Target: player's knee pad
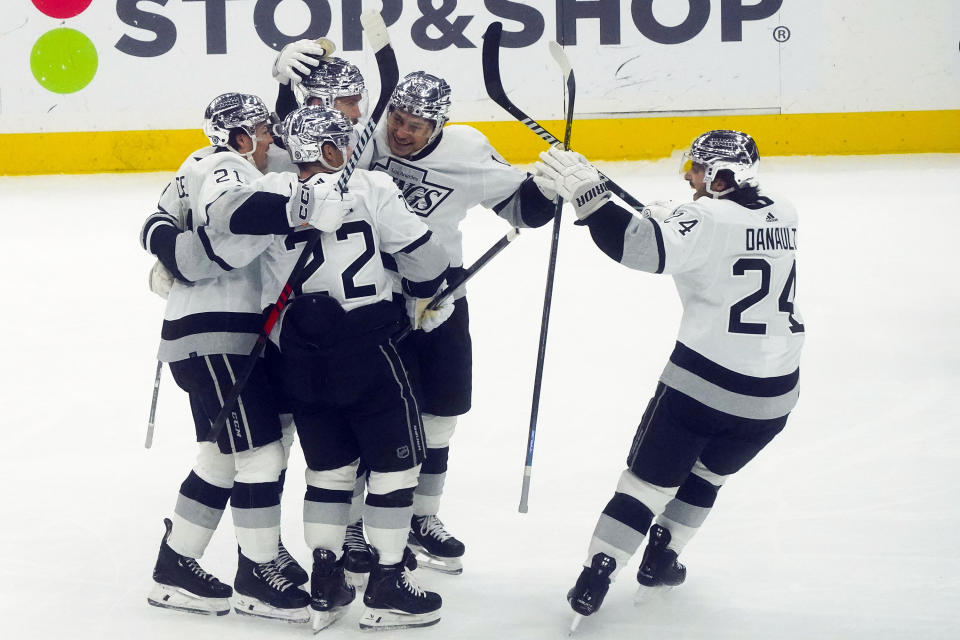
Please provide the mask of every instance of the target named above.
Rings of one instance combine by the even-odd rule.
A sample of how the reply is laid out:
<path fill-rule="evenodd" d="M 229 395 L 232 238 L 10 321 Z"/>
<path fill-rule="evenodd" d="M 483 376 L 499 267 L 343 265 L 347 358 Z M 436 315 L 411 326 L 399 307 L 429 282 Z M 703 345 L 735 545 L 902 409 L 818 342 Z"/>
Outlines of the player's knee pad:
<path fill-rule="evenodd" d="M 707 468 L 702 461 L 698 458 L 691 472 L 692 473 L 704 480 L 718 489 L 724 484 L 729 475 L 722 475 L 714 472 Z"/>
<path fill-rule="evenodd" d="M 206 482 L 214 486 L 227 489 L 233 487 L 236 471 L 233 454 L 223 454 L 216 443 L 202 442 L 199 446 L 199 451 L 193 471 L 199 477 Z"/>
<path fill-rule="evenodd" d="M 283 448 L 279 440 L 266 445 L 249 449 L 235 454 L 235 462 L 237 470 L 236 481 L 251 484 L 255 483 L 276 482 L 284 465 L 284 459 Z"/>
<path fill-rule="evenodd" d="M 457 422 L 457 416 L 438 416 L 424 413 L 422 417 L 426 442 L 428 448 L 440 448 L 447 447 L 454 432 Z"/>
<path fill-rule="evenodd" d="M 330 470 L 315 470 L 307 469 L 305 473 L 306 482 L 308 486 L 328 490 L 353 492 L 357 481 L 357 468 L 359 463 L 359 459 L 350 464 Z"/>
<path fill-rule="evenodd" d="M 625 469 L 621 474 L 616 491 L 631 496 L 648 507 L 653 514 L 658 514 L 662 512 L 669 501 L 673 498 L 677 491 L 678 487 L 661 487 L 641 479 L 629 469 Z"/>
<path fill-rule="evenodd" d="M 401 471 L 383 472 L 370 471 L 368 482 L 368 494 L 386 495 L 398 491 L 408 489 L 412 489 L 417 486 L 419 473 L 420 469 L 420 465 L 410 469 Z"/>

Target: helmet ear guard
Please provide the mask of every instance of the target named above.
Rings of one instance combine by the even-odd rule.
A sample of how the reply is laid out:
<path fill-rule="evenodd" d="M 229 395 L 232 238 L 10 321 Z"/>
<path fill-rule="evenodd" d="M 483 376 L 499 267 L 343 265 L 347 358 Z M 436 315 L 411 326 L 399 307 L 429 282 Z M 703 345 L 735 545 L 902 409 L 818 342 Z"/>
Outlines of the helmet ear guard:
<path fill-rule="evenodd" d="M 681 168 L 682 176 L 696 164 L 704 167 L 704 180 L 706 191 L 714 197 L 728 194 L 735 190 L 748 186 L 756 187 L 759 161 L 759 154 L 755 141 L 747 133 L 731 130 L 712 130 L 698 136 L 693 142 L 689 150 L 684 153 Z M 730 171 L 724 182 L 732 182 L 723 191 L 714 191 L 712 185 L 722 171 Z"/>

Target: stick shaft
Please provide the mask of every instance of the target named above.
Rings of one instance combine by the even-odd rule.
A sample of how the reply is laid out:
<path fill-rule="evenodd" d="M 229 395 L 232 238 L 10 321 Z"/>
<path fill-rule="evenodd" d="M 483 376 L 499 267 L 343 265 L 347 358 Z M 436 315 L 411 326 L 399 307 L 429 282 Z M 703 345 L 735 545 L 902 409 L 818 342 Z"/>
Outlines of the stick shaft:
<path fill-rule="evenodd" d="M 163 364 L 159 359 L 157 363 L 150 410 L 149 415 L 144 448 L 150 449 L 152 445 L 155 428 L 155 419 L 158 401 L 158 396 Z"/>

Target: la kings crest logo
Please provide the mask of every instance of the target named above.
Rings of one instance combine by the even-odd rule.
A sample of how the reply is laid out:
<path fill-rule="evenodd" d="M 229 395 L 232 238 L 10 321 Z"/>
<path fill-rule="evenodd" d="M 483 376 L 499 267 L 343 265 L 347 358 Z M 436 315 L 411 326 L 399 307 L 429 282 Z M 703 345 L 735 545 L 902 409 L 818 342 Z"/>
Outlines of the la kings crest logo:
<path fill-rule="evenodd" d="M 390 175 L 402 193 L 409 209 L 418 216 L 427 217 L 453 192 L 452 188 L 430 182 L 426 178 L 428 171 L 406 163 L 393 157 L 389 157 L 385 165 L 379 161 L 374 163 L 371 169 L 383 171 Z"/>

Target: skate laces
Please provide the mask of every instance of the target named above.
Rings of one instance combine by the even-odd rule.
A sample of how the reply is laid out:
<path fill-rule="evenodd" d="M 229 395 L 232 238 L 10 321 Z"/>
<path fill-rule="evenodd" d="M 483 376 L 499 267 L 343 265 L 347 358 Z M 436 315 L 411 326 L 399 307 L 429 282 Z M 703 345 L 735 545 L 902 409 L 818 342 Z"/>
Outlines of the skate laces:
<path fill-rule="evenodd" d="M 185 556 L 181 556 L 180 561 L 181 565 L 189 569 L 194 575 L 203 580 L 209 582 L 216 580 L 214 576 L 205 571 L 194 558 L 190 558 Z"/>
<path fill-rule="evenodd" d="M 293 558 L 281 543 L 278 546 L 278 555 L 274 562 L 277 568 L 282 571 L 295 562 Z"/>
<path fill-rule="evenodd" d="M 414 596 L 419 598 L 424 597 L 425 593 L 424 589 L 422 589 L 408 569 L 404 568 L 401 575 L 402 582 L 407 591 L 413 594 Z"/>
<path fill-rule="evenodd" d="M 352 524 L 347 527 L 344 543 L 344 547 L 351 550 L 367 551 L 368 546 L 364 537 L 363 532 L 362 521 Z"/>
<path fill-rule="evenodd" d="M 420 523 L 420 533 L 423 535 L 428 535 L 442 542 L 454 537 L 446 531 L 443 524 L 437 516 L 433 515 L 428 516 L 424 516 Z"/>
<path fill-rule="evenodd" d="M 285 591 L 294 585 L 281 573 L 274 561 L 257 565 L 257 569 L 260 575 L 272 589 L 279 591 Z"/>

